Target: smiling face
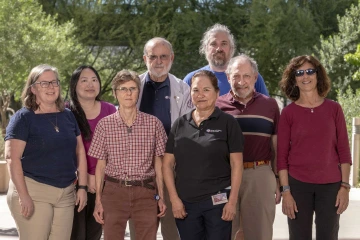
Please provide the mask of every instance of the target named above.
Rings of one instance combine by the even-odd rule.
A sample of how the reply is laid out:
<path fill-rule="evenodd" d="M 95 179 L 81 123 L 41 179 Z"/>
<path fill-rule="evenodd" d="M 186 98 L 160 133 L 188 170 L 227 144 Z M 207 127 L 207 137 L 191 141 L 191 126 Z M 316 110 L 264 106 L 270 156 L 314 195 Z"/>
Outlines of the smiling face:
<path fill-rule="evenodd" d="M 229 76 L 228 75 L 228 80 L 232 90 L 233 94 L 235 94 L 238 98 L 247 100 L 246 99 L 253 94 L 255 88 L 255 84 L 257 79 L 257 74 L 256 74 L 248 61 L 239 61 L 232 64 L 231 68 L 231 72 Z"/>
<path fill-rule="evenodd" d="M 82 71 L 76 86 L 76 93 L 79 100 L 95 100 L 96 96 L 98 96 L 98 95 L 100 91 L 100 84 L 99 80 L 96 75 L 91 69 L 87 68 L 83 70 Z"/>
<path fill-rule="evenodd" d="M 40 105 L 41 107 L 41 104 L 46 105 L 50 105 L 55 104 L 55 103 L 59 96 L 60 92 L 60 87 L 58 86 L 54 86 L 53 84 L 49 84 L 48 88 L 42 87 L 41 88 L 40 82 L 47 81 L 45 82 L 56 81 L 58 80 L 54 72 L 52 71 L 45 71 L 40 75 L 35 83 L 31 86 L 31 90 L 34 95 L 36 96 L 36 103 Z"/>
<path fill-rule="evenodd" d="M 135 81 L 131 80 L 129 80 L 118 85 L 114 91 L 114 94 L 118 101 L 119 105 L 119 107 L 124 109 L 127 108 L 136 108 L 136 104 L 138 99 L 139 94 L 139 90 L 137 85 Z"/>
<path fill-rule="evenodd" d="M 173 62 L 174 56 L 170 49 L 167 45 L 166 43 L 159 41 L 155 41 L 147 44 L 146 49 L 146 55 L 142 56 L 149 72 L 151 79 L 155 81 L 164 81 L 166 78 L 171 68 Z"/>
<path fill-rule="evenodd" d="M 206 58 L 210 65 L 214 67 L 225 67 L 226 65 L 229 61 L 231 57 L 230 55 L 231 49 L 230 43 L 229 40 L 227 33 L 223 32 L 218 32 L 214 34 L 213 34 L 211 38 L 210 37 L 209 42 L 206 48 Z"/>
<path fill-rule="evenodd" d="M 210 80 L 207 76 L 200 76 L 193 78 L 191 86 L 191 98 L 193 103 L 195 107 L 198 111 L 203 111 L 210 110 L 214 108 L 215 108 L 215 103 L 219 95 L 219 92 L 215 90 L 215 89 Z"/>
<path fill-rule="evenodd" d="M 317 73 L 315 73 L 311 75 L 308 75 L 305 71 L 304 74 L 301 76 L 299 76 L 295 77 L 296 82 L 296 86 L 298 86 L 300 93 L 316 91 L 317 93 Z M 311 63 L 307 62 L 304 63 L 304 64 L 297 69 L 295 70 L 300 70 L 315 69 L 315 68 Z"/>

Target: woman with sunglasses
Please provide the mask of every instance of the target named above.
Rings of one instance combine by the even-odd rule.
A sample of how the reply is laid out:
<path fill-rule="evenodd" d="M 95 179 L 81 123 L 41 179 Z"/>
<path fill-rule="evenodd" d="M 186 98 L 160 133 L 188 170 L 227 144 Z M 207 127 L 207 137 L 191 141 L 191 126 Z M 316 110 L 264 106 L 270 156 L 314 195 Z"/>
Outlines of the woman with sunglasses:
<path fill-rule="evenodd" d="M 20 239 L 33 240 L 44 240 L 48 239 L 57 240 L 70 239 L 73 217 L 74 205 L 77 204 L 80 212 L 86 204 L 87 198 L 85 190 L 81 189 L 74 195 L 74 183 L 77 178 L 79 186 L 86 187 L 87 183 L 86 171 L 87 167 L 84 148 L 77 122 L 72 112 L 64 107 L 57 68 L 47 65 L 39 65 L 32 69 L 27 80 L 21 97 L 24 106 L 11 118 L 6 130 L 5 141 L 5 156 L 8 163 L 11 179 L 7 196 L 9 208 L 16 223 Z"/>
<path fill-rule="evenodd" d="M 97 223 L 93 215 L 95 204 L 96 193 L 95 180 L 95 170 L 97 162 L 97 159 L 92 157 L 87 154 L 92 140 L 93 133 L 98 122 L 103 118 L 116 112 L 116 109 L 114 105 L 100 100 L 101 82 L 98 72 L 92 66 L 79 66 L 73 73 L 71 77 L 69 90 L 70 92 L 70 98 L 69 107 L 74 114 L 79 126 L 86 153 L 88 178 L 87 193 L 88 201 L 86 206 L 83 211 L 77 207 L 75 208 L 72 234 L 70 239 L 77 240 L 100 240 L 102 233 L 102 228 L 101 224 Z"/>
<path fill-rule="evenodd" d="M 305 55 L 293 58 L 285 69 L 280 85 L 282 92 L 294 102 L 284 108 L 281 115 L 278 128 L 278 156 L 277 163 L 283 199 L 282 209 L 284 214 L 288 216 L 288 220 L 290 240 L 298 240 L 312 239 L 312 232 L 313 214 L 316 214 L 316 239 L 338 240 L 339 222 L 340 215 L 348 208 L 350 187 L 349 180 L 351 158 L 345 120 L 341 106 L 336 102 L 325 98 L 330 89 L 330 80 L 324 68 L 318 60 L 312 56 Z"/>

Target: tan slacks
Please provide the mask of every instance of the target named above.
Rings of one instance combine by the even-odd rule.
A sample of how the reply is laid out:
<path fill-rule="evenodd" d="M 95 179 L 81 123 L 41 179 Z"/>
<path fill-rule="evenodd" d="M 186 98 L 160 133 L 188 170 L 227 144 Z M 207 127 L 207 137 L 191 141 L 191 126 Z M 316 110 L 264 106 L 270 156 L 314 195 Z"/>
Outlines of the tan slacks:
<path fill-rule="evenodd" d="M 275 201 L 276 181 L 274 174 L 269 165 L 265 166 L 259 166 L 256 168 L 245 169 L 243 173 L 242 183 L 241 183 L 238 202 L 237 213 L 232 225 L 232 239 L 241 240 L 239 239 L 252 240 L 271 240 L 273 233 L 273 224 L 275 217 L 275 213 L 276 205 Z M 243 233 L 244 238 L 241 237 Z"/>
<path fill-rule="evenodd" d="M 29 194 L 34 202 L 34 213 L 30 218 L 26 218 L 21 215 L 21 207 L 19 203 L 19 196 L 14 184 L 10 181 L 7 197 L 7 201 L 12 215 L 16 223 L 20 240 L 59 240 L 70 239 L 72 228 L 75 200 L 74 185 L 72 184 L 65 188 L 57 188 L 46 184 L 40 183 L 30 178 L 25 177 L 25 181 Z"/>

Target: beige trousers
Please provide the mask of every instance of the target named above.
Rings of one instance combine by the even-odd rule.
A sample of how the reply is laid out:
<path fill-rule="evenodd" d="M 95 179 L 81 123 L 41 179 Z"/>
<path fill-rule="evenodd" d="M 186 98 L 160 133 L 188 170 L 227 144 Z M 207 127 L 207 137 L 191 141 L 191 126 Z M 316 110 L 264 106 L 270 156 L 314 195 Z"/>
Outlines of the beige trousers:
<path fill-rule="evenodd" d="M 232 239 L 241 240 L 241 239 L 250 240 L 271 240 L 273 233 L 273 224 L 275 217 L 275 213 L 276 205 L 275 201 L 276 181 L 274 174 L 269 165 L 263 165 L 255 168 L 256 169 L 251 168 L 243 170 L 243 176 L 239 194 L 237 213 L 232 225 Z"/>
<path fill-rule="evenodd" d="M 65 188 L 58 188 L 45 184 L 40 183 L 30 178 L 25 177 L 25 182 L 29 193 L 34 203 L 34 213 L 30 218 L 26 218 L 21 215 L 21 207 L 19 203 L 19 198 L 18 193 L 12 181 L 10 181 L 7 196 L 7 201 L 12 215 L 16 223 L 20 240 L 59 240 L 70 239 L 72 229 L 75 200 L 74 185 L 72 184 Z"/>

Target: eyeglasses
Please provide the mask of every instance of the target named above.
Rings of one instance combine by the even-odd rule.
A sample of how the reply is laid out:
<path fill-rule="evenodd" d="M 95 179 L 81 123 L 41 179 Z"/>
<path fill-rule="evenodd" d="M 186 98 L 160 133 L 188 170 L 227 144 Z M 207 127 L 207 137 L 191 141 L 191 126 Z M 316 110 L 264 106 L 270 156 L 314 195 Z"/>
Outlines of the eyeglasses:
<path fill-rule="evenodd" d="M 58 80 L 55 80 L 51 81 L 46 81 L 36 82 L 31 85 L 40 84 L 41 87 L 43 88 L 47 88 L 51 85 L 50 84 L 54 87 L 58 87 L 60 83 L 60 81 Z"/>
<path fill-rule="evenodd" d="M 135 92 L 139 89 L 136 87 L 132 87 L 128 88 L 124 87 L 119 87 L 121 88 L 114 89 L 119 91 L 123 94 L 128 93 L 129 90 L 130 92 L 131 93 Z"/>
<path fill-rule="evenodd" d="M 161 61 L 165 61 L 169 59 L 170 55 L 169 55 L 164 54 L 159 56 L 155 55 L 147 55 L 147 56 L 150 60 L 151 61 L 157 60 L 159 57 Z"/>
<path fill-rule="evenodd" d="M 296 70 L 295 72 L 295 76 L 298 77 L 305 75 L 303 74 L 305 73 L 310 76 L 311 75 L 315 74 L 317 71 L 316 69 L 307 69 L 305 70 Z"/>

